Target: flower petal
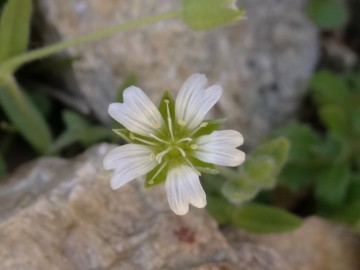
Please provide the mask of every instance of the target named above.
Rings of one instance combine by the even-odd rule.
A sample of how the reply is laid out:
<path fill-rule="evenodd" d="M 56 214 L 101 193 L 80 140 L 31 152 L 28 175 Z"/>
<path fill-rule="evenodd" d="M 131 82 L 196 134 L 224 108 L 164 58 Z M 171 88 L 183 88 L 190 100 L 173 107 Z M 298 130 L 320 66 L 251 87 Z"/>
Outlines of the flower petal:
<path fill-rule="evenodd" d="M 224 130 L 222 131 L 214 131 L 213 133 L 199 137 L 197 141 L 198 148 L 194 154 L 195 157 L 202 161 L 219 165 L 224 166 L 230 166 L 232 167 L 240 165 L 245 159 L 245 153 L 235 148 L 239 146 L 243 143 L 243 136 L 239 132 L 232 130 Z"/>
<path fill-rule="evenodd" d="M 110 151 L 105 157 L 103 161 L 104 168 L 107 170 L 114 169 L 115 171 L 111 179 L 111 186 L 114 190 L 118 188 L 132 180 L 140 176 L 144 175 L 153 169 L 156 165 L 156 161 L 151 161 L 150 156 L 152 150 L 147 147 L 142 145 L 132 144 L 128 144 L 116 148 Z"/>
<path fill-rule="evenodd" d="M 206 195 L 202 187 L 198 176 L 195 170 L 188 166 L 183 165 L 178 167 L 174 168 L 169 171 L 165 185 L 167 195 L 170 207 L 177 215 L 183 215 L 188 212 L 189 204 L 190 203 L 196 207 L 201 208 L 205 207 L 206 203 Z"/>
<path fill-rule="evenodd" d="M 204 90 L 207 82 L 206 76 L 202 74 L 194 74 L 187 79 L 181 88 L 177 97 L 176 100 L 175 110 L 177 119 L 184 121 L 186 126 L 191 130 L 197 127 L 203 120 L 205 116 L 214 105 L 219 99 L 221 95 L 222 91 L 222 87 L 218 85 L 214 85 Z"/>
<path fill-rule="evenodd" d="M 124 103 L 114 103 L 110 104 L 108 111 L 111 117 L 123 125 L 129 130 L 135 133 L 147 136 L 151 133 L 155 133 L 157 129 L 163 127 L 163 120 L 160 113 L 156 107 L 152 102 L 141 89 L 134 86 L 132 86 L 126 89 L 125 89 L 123 94 L 124 98 Z"/>

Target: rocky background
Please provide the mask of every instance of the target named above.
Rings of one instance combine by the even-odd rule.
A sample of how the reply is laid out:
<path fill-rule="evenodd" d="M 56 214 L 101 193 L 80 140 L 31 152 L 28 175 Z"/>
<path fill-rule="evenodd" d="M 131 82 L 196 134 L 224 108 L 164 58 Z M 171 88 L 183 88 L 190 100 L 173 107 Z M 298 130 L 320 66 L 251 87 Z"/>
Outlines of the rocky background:
<path fill-rule="evenodd" d="M 110 119 L 107 113 L 108 104 L 114 100 L 118 88 L 129 74 L 134 74 L 138 77 L 139 86 L 156 101 L 164 90 L 169 90 L 175 93 L 186 78 L 192 73 L 206 73 L 211 83 L 220 83 L 224 89 L 224 94 L 217 108 L 217 116 L 228 118 L 227 126 L 242 131 L 247 145 L 252 146 L 264 137 L 270 128 L 289 120 L 294 114 L 305 91 L 306 84 L 314 68 L 317 58 L 317 36 L 316 31 L 303 12 L 306 1 L 302 0 L 242 0 L 239 4 L 247 10 L 247 20 L 232 26 L 205 32 L 192 32 L 181 21 L 166 21 L 131 31 L 115 35 L 108 39 L 71 49 L 67 53 L 74 56 L 81 56 L 81 60 L 74 63 L 71 72 L 65 75 L 65 87 L 72 99 L 76 98 L 77 109 L 93 113 L 104 123 L 109 123 Z M 38 8 L 36 15 L 39 29 L 46 43 L 65 39 L 93 31 L 142 16 L 160 13 L 178 8 L 180 1 L 157 0 L 145 1 L 136 0 L 132 1 L 114 0 L 109 1 L 87 0 L 68 0 L 64 1 L 36 0 Z"/>
<path fill-rule="evenodd" d="M 334 225 L 315 217 L 307 219 L 303 227 L 293 232 L 273 235 L 257 235 L 229 228 L 221 231 L 204 209 L 191 208 L 189 214 L 177 217 L 169 208 L 164 191 L 161 187 L 149 190 L 144 189 L 141 178 L 114 192 L 109 185 L 109 172 L 104 171 L 101 164 L 104 155 L 115 146 L 104 144 L 92 148 L 73 160 L 66 160 L 59 158 L 42 158 L 22 167 L 8 179 L 7 183 L 0 185 L 0 269 L 5 270 L 25 269 L 30 270 L 46 269 L 87 270 L 94 269 L 145 270 L 171 269 L 224 270 L 351 270 L 360 269 L 360 263 L 358 256 L 360 249 L 360 242 L 350 230 L 340 225 Z"/>
<path fill-rule="evenodd" d="M 360 240 L 345 226 L 333 224 L 316 217 L 307 218 L 303 227 L 293 232 L 273 235 L 257 235 L 231 228 L 219 228 L 206 211 L 192 208 L 188 215 L 179 217 L 170 212 L 162 187 L 145 191 L 140 178 L 117 191 L 111 191 L 109 184 L 110 174 L 102 169 L 102 158 L 114 145 L 101 144 L 70 160 L 52 157 L 41 158 L 19 168 L 0 185 L 0 269 L 9 270 L 25 269 L 110 270 L 154 269 L 289 270 L 360 270 Z M 114 100 L 117 89 L 129 74 L 136 74 L 140 86 L 156 101 L 165 87 L 175 93 L 186 77 L 195 72 L 204 72 L 212 83 L 220 83 L 224 88 L 224 94 L 215 111 L 216 116 L 228 118 L 226 126 L 242 131 L 248 148 L 261 140 L 270 129 L 292 118 L 297 110 L 307 82 L 317 62 L 318 37 L 315 29 L 304 14 L 305 0 L 240 0 L 247 11 L 247 21 L 232 26 L 206 32 L 191 32 L 179 21 L 167 21 L 117 35 L 102 41 L 74 48 L 64 53 L 73 56 L 81 56 L 81 60 L 73 63 L 72 69 L 61 73 L 63 86 L 61 97 L 71 107 L 83 113 L 91 114 L 108 125 L 107 105 Z M 176 8 L 180 1 L 156 0 L 139 1 L 106 0 L 66 0 L 60 1 L 36 0 L 35 26 L 46 43 L 62 40 L 132 19 Z"/>

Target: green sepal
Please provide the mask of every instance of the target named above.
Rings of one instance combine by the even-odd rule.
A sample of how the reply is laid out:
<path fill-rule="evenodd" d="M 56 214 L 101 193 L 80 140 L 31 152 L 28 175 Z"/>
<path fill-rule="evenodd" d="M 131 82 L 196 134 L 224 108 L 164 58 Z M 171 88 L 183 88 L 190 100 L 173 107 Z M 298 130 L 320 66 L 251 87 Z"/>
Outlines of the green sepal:
<path fill-rule="evenodd" d="M 163 183 L 167 180 L 166 179 L 168 172 L 168 166 L 165 166 L 161 172 L 154 178 L 152 182 L 150 182 L 151 180 L 158 171 L 163 164 L 159 164 L 151 171 L 146 175 L 145 183 L 144 184 L 146 188 L 150 188 Z"/>
<path fill-rule="evenodd" d="M 195 138 L 205 135 L 211 134 L 214 131 L 219 130 L 219 129 L 226 120 L 227 119 L 223 118 L 221 119 L 217 119 L 207 120 L 203 121 L 207 123 L 207 125 L 208 126 L 200 128 L 197 132 L 196 131 L 192 137 Z"/>
<path fill-rule="evenodd" d="M 217 174 L 218 172 L 217 167 L 213 164 L 201 161 L 194 157 L 190 156 L 188 156 L 188 159 L 190 162 L 199 172 L 209 174 Z"/>
<path fill-rule="evenodd" d="M 133 141 L 133 139 L 132 141 L 130 137 L 131 132 L 129 130 L 125 129 L 112 129 L 112 131 L 118 135 L 124 140 L 129 143 L 132 143 Z"/>
<path fill-rule="evenodd" d="M 176 121 L 175 114 L 175 103 L 174 99 L 169 91 L 165 91 L 160 101 L 158 109 L 159 109 L 160 113 L 163 118 L 165 124 L 169 129 L 168 117 L 168 115 L 166 101 L 167 99 L 169 103 L 169 107 L 170 117 L 172 122 L 172 126 L 175 127 L 179 126 L 174 122 Z M 176 130 L 173 130 L 174 133 L 176 133 Z"/>

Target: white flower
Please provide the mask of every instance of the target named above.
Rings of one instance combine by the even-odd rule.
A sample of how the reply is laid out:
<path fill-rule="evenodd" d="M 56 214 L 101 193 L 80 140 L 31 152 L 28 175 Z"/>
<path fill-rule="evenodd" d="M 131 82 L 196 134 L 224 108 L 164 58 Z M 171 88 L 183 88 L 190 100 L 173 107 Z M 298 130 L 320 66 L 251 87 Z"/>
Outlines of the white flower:
<path fill-rule="evenodd" d="M 170 207 L 177 215 L 183 215 L 187 213 L 190 204 L 202 209 L 206 204 L 206 196 L 199 179 L 200 172 L 213 173 L 217 171 L 214 165 L 227 166 L 239 166 L 245 159 L 245 154 L 236 148 L 243 143 L 243 137 L 239 132 L 232 130 L 215 131 L 219 126 L 219 121 L 213 120 L 204 120 L 205 116 L 221 96 L 222 90 L 218 84 L 206 88 L 207 79 L 204 75 L 194 74 L 188 78 L 181 88 L 175 102 L 169 93 L 165 93 L 161 101 L 158 109 L 144 93 L 141 89 L 133 86 L 126 89 L 123 94 L 124 102 L 109 104 L 109 115 L 125 127 L 125 129 L 113 130 L 130 143 L 116 148 L 109 152 L 104 159 L 104 168 L 108 170 L 115 170 L 111 179 L 111 188 L 116 189 L 141 175 L 146 175 L 145 186 L 150 187 L 165 182 L 165 187 Z"/>

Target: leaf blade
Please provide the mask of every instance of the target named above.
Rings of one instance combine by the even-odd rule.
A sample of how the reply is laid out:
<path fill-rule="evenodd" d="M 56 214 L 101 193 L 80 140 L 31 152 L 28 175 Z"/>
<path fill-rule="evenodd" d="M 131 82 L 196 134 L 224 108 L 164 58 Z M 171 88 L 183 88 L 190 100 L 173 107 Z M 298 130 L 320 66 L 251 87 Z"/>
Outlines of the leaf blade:
<path fill-rule="evenodd" d="M 39 111 L 23 91 L 18 86 L 12 77 L 8 80 L 12 83 L 6 83 L 0 82 L 0 103 L 6 114 L 17 129 L 28 142 L 40 153 L 45 153 L 50 147 L 52 139 L 49 128 L 45 120 Z"/>
<path fill-rule="evenodd" d="M 232 218 L 232 223 L 238 227 L 242 228 L 249 231 L 259 233 L 277 233 L 294 230 L 302 225 L 302 220 L 298 217 L 284 210 L 266 205 L 258 204 L 252 203 L 254 204 L 248 204 L 241 207 L 237 208 Z"/>
<path fill-rule="evenodd" d="M 30 28 L 30 24 L 32 9 L 32 0 L 9 0 L 5 6 L 0 20 L 0 62 L 1 62 L 11 57 L 19 54 L 23 52 L 27 49 L 29 40 Z"/>

